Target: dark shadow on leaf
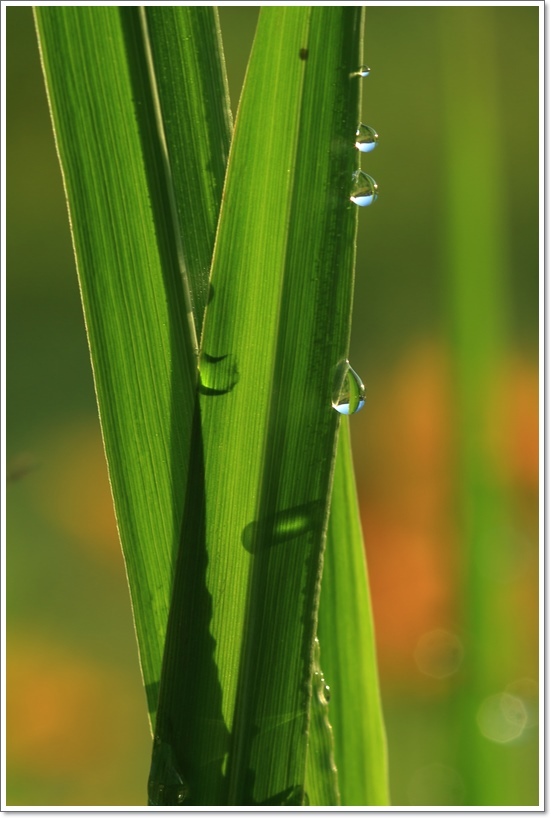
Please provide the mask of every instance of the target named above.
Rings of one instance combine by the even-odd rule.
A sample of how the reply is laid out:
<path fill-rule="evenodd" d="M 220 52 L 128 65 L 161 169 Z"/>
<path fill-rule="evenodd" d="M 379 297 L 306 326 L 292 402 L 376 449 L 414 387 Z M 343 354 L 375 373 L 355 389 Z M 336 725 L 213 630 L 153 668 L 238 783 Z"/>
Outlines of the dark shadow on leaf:
<path fill-rule="evenodd" d="M 178 773 L 190 788 L 184 805 L 212 806 L 226 804 L 226 784 L 222 770 L 222 763 L 229 747 L 229 734 L 222 715 L 222 691 L 214 656 L 216 644 L 210 632 L 213 609 L 212 598 L 206 586 L 206 574 L 208 561 L 206 547 L 204 472 L 204 463 L 199 402 L 197 402 L 193 426 L 191 457 L 188 473 L 194 478 L 189 480 L 186 494 L 179 552 L 176 567 L 166 638 L 157 715 L 156 737 L 171 747 Z"/>

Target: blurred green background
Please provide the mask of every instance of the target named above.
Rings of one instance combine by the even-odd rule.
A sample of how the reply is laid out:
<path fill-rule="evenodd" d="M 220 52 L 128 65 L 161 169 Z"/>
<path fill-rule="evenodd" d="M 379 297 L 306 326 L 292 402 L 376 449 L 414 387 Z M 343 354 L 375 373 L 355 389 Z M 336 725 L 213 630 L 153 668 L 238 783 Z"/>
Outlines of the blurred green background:
<path fill-rule="evenodd" d="M 388 732 L 392 803 L 400 806 L 533 805 L 538 803 L 538 59 L 539 7 L 525 5 L 484 7 L 367 7 L 364 58 L 373 71 L 364 82 L 364 122 L 379 131 L 378 150 L 362 157 L 362 167 L 379 182 L 380 199 L 360 214 L 355 311 L 350 359 L 368 387 L 367 406 L 351 423 L 376 625 L 383 701 Z M 7 8 L 7 58 L 8 536 L 7 805 L 144 805 L 150 755 L 150 740 L 124 571 L 110 501 L 63 192 L 43 86 L 30 7 Z M 220 8 L 234 114 L 258 11 L 254 6 Z"/>

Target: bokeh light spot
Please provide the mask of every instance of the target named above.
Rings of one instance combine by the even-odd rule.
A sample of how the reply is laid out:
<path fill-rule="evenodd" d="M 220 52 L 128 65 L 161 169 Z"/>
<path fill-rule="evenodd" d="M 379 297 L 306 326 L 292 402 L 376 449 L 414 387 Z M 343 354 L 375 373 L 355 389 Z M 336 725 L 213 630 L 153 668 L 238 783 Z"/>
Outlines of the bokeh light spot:
<path fill-rule="evenodd" d="M 464 653 L 461 641 L 453 634 L 443 629 L 437 629 L 426 633 L 420 638 L 414 653 L 414 657 L 419 670 L 423 673 L 434 678 L 443 679 L 457 672 L 463 659 Z"/>
<path fill-rule="evenodd" d="M 412 776 L 408 785 L 409 804 L 413 806 L 459 806 L 463 804 L 464 796 L 464 786 L 462 778 L 456 770 L 441 764 L 436 763 L 417 769 Z"/>
<path fill-rule="evenodd" d="M 32 489 L 36 504 L 46 519 L 53 523 L 68 536 L 75 545 L 82 546 L 95 558 L 119 568 L 122 561 L 99 424 L 94 416 L 83 416 L 69 424 L 51 428 L 48 433 L 48 444 L 44 448 L 40 478 L 33 482 Z"/>
<path fill-rule="evenodd" d="M 485 738 L 497 743 L 506 743 L 518 738 L 523 732 L 527 724 L 528 716 L 524 703 L 520 698 L 505 692 L 487 697 L 481 704 L 476 717 L 479 730 Z"/>
<path fill-rule="evenodd" d="M 86 659 L 75 657 L 52 643 L 41 644 L 37 641 L 24 639 L 11 639 L 7 672 L 7 750 L 12 765 L 26 765 L 45 775 L 79 772 L 86 765 L 102 757 L 105 725 L 98 716 L 104 709 L 104 703 L 107 699 L 109 680 L 99 669 Z"/>
<path fill-rule="evenodd" d="M 506 686 L 505 693 L 509 694 L 521 700 L 525 708 L 527 716 L 526 729 L 536 726 L 538 723 L 538 712 L 539 708 L 538 693 L 538 684 L 534 679 L 528 678 L 522 678 L 512 682 Z"/>

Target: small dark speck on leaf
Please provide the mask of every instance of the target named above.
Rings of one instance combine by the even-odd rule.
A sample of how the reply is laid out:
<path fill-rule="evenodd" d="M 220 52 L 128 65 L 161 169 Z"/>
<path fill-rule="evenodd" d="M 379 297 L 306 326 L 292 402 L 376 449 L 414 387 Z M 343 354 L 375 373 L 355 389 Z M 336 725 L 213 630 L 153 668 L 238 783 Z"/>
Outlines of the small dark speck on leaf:
<path fill-rule="evenodd" d="M 307 59 L 309 54 L 308 49 L 304 48 L 301 48 L 299 52 L 299 55 L 300 59 L 305 60 Z"/>

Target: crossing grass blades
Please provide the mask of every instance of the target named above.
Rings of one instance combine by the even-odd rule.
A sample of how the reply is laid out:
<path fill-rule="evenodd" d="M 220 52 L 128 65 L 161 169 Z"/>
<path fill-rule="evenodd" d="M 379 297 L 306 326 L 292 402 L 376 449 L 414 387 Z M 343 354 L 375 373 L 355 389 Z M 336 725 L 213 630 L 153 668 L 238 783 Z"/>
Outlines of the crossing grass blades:
<path fill-rule="evenodd" d="M 360 97 L 367 70 L 362 64 L 363 10 L 357 7 L 262 7 L 235 124 L 231 117 L 217 12 L 214 7 L 159 7 L 38 6 L 35 18 L 57 146 L 64 179 L 110 481 L 128 577 L 153 740 L 149 805 L 218 806 L 383 805 L 388 803 L 385 738 L 379 696 L 372 623 L 347 424 L 366 397 L 348 362 L 358 209 L 353 200 L 352 180 L 359 170 L 358 133 L 373 144 L 373 134 L 360 126 Z M 348 412 L 334 389 L 338 375 L 348 390 Z"/>

